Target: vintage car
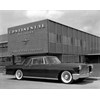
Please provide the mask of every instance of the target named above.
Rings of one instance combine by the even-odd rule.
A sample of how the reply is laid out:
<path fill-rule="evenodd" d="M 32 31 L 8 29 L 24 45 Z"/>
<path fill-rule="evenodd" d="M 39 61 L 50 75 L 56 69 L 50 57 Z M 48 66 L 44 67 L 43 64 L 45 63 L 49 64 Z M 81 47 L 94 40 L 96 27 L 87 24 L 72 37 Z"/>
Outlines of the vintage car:
<path fill-rule="evenodd" d="M 20 80 L 25 77 L 30 77 L 41 78 L 56 79 L 60 80 L 64 83 L 71 83 L 75 80 L 82 80 L 88 77 L 89 77 L 90 73 L 92 73 L 93 69 L 93 65 L 84 64 L 70 63 L 61 63 L 61 62 L 57 57 L 53 56 L 41 56 L 37 57 L 29 57 L 26 59 L 25 60 L 22 64 L 18 65 L 14 65 L 6 66 L 6 74 L 15 75 L 15 77 L 19 80 Z"/>

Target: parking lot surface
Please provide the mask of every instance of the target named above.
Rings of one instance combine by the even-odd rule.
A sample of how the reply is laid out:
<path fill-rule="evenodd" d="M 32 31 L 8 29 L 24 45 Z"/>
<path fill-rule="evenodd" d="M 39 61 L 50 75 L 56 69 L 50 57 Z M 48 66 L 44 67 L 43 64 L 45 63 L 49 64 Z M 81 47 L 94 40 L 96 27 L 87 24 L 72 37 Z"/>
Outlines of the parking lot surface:
<path fill-rule="evenodd" d="M 57 80 L 53 80 L 41 79 L 29 78 L 25 78 L 22 80 L 17 80 L 13 77 L 15 76 L 7 75 L 3 75 L 1 72 L 0 75 L 0 89 L 100 89 L 100 77 L 96 78 L 98 77 L 91 77 L 86 79 L 82 82 L 75 82 L 72 84 L 64 84 L 60 82 Z"/>

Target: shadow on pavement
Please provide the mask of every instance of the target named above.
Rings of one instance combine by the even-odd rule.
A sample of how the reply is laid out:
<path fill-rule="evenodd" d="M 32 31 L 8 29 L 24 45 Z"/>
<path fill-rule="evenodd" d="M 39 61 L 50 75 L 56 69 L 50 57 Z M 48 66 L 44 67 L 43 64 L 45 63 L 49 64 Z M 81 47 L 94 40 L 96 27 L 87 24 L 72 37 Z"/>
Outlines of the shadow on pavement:
<path fill-rule="evenodd" d="M 33 78 L 24 78 L 21 80 L 18 81 L 27 81 L 40 82 L 53 83 L 63 83 L 58 80 L 45 79 Z M 15 78 L 10 78 L 10 80 L 18 80 Z"/>
<path fill-rule="evenodd" d="M 56 83 L 63 84 L 61 81 L 57 80 L 45 79 L 31 78 L 24 78 L 21 80 L 19 81 L 27 81 L 40 82 L 52 83 Z M 88 78 L 86 79 L 82 80 L 84 81 L 76 81 L 71 84 L 79 85 L 83 85 L 87 84 L 92 83 L 95 81 L 100 80 L 96 78 Z M 18 79 L 12 78 L 9 79 L 12 80 L 16 80 Z"/>
<path fill-rule="evenodd" d="M 82 85 L 89 84 L 89 83 L 93 83 L 95 81 L 100 80 L 96 78 L 87 78 L 82 81 L 76 81 L 72 84 Z"/>

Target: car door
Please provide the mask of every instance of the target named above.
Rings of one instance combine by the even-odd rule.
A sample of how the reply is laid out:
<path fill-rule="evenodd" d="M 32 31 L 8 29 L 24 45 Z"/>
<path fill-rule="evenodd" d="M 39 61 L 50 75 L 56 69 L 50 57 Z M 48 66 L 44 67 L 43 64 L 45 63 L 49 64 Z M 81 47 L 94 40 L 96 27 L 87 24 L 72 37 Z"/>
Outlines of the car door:
<path fill-rule="evenodd" d="M 24 67 L 23 68 L 24 76 L 31 76 L 31 68 L 30 67 L 32 63 L 32 58 L 27 58 L 24 63 L 23 65 Z"/>
<path fill-rule="evenodd" d="M 59 70 L 57 70 L 56 65 L 51 63 L 50 65 L 50 63 L 46 61 L 46 57 L 41 57 L 39 58 L 34 58 L 32 61 L 32 63 L 30 67 L 31 71 L 31 76 L 40 77 L 53 78 L 57 78 L 58 76 Z"/>
<path fill-rule="evenodd" d="M 49 60 L 51 59 L 48 59 L 48 57 L 46 57 L 44 58 L 47 71 L 47 75 L 45 75 L 49 78 L 58 78 L 58 75 L 60 71 L 58 67 L 60 65 L 58 64 L 54 64 L 50 61 Z M 50 57 L 49 57 L 49 58 L 50 58 Z"/>
<path fill-rule="evenodd" d="M 43 57 L 36 57 L 38 58 L 33 58 L 31 63 L 28 67 L 30 74 L 28 75 L 35 77 L 46 77 L 48 73 L 48 71 L 47 66 L 49 65 L 46 65 Z"/>

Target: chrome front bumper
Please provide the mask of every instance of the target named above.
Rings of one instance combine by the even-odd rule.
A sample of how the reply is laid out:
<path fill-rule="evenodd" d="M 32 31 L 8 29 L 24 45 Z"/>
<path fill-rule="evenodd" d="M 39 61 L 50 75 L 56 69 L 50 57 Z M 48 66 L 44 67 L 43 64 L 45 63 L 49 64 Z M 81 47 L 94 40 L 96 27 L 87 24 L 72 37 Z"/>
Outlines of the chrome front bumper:
<path fill-rule="evenodd" d="M 87 74 L 73 74 L 73 79 L 76 80 L 80 78 L 85 78 L 89 77 L 90 73 L 85 73 Z"/>

